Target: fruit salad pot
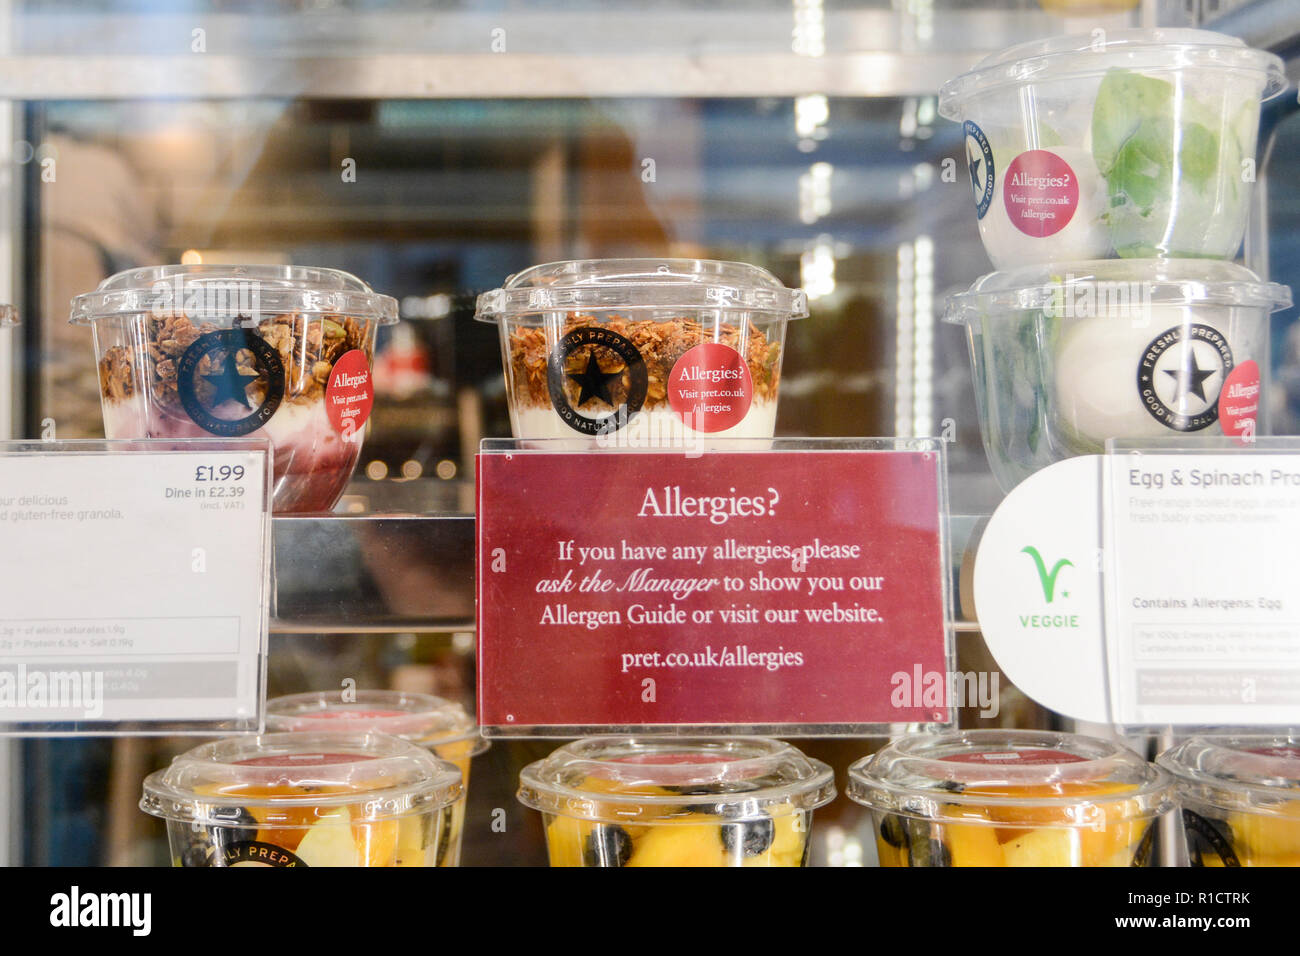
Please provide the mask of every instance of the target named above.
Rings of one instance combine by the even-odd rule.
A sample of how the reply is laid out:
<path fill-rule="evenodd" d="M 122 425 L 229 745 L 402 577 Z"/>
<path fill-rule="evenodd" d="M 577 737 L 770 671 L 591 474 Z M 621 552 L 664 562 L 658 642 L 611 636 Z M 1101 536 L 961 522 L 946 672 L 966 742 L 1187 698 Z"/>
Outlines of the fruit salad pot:
<path fill-rule="evenodd" d="M 461 773 L 463 788 L 460 798 L 444 809 L 443 835 L 440 839 L 436 866 L 459 866 L 472 758 L 485 751 L 489 744 L 480 734 L 474 720 L 460 704 L 432 695 L 381 690 L 352 691 L 347 701 L 341 700 L 337 691 L 303 693 L 270 699 L 267 704 L 267 730 L 273 732 L 374 732 L 399 737 L 425 749 L 456 767 Z"/>
<path fill-rule="evenodd" d="M 1198 867 L 1300 866 L 1300 740 L 1293 736 L 1257 736 L 1195 737 L 1163 753 L 1156 761 L 1175 775 L 1182 833 L 1189 864 Z"/>
<path fill-rule="evenodd" d="M 807 866 L 813 810 L 834 798 L 833 777 L 829 768 L 781 742 L 762 738 L 697 738 L 614 737 L 590 738 L 563 747 L 544 760 L 530 765 L 522 772 L 518 798 L 526 805 L 543 812 L 550 865 L 561 867 L 660 867 Z"/>
<path fill-rule="evenodd" d="M 232 738 L 196 747 L 145 779 L 141 810 L 166 820 L 173 865 L 183 867 L 276 866 L 436 866 L 451 837 L 448 811 L 462 795 L 460 770 L 402 739 L 380 734 L 301 733 Z"/>
<path fill-rule="evenodd" d="M 870 808 L 879 863 L 883 867 L 999 867 L 1152 866 L 1159 860 L 1159 819 L 1173 809 L 1170 777 L 1118 744 L 1077 735 L 998 730 L 902 738 L 849 768 L 849 797 Z"/>

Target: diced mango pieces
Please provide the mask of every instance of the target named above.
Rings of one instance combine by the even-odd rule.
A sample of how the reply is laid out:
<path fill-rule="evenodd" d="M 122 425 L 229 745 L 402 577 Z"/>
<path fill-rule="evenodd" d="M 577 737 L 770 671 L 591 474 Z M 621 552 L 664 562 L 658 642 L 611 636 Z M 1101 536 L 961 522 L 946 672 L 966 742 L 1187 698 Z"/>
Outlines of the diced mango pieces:
<path fill-rule="evenodd" d="M 572 817 L 562 816 L 553 816 L 547 824 L 547 842 L 551 867 L 583 867 L 583 851 L 585 841 L 591 830 L 591 824 Z"/>
<path fill-rule="evenodd" d="M 718 821 L 705 824 L 668 824 L 652 827 L 634 844 L 633 852 L 627 866 L 632 867 L 721 867 L 729 864 L 721 838 Z"/>
<path fill-rule="evenodd" d="M 989 825 L 976 823 L 966 824 L 945 823 L 936 828 L 949 851 L 952 867 L 1000 867 L 1006 865 L 1002 846 L 998 843 L 996 829 Z"/>
<path fill-rule="evenodd" d="M 1233 813 L 1229 815 L 1228 822 L 1233 834 L 1233 841 L 1239 855 L 1267 857 L 1300 855 L 1300 800 L 1283 804 L 1282 813 Z"/>

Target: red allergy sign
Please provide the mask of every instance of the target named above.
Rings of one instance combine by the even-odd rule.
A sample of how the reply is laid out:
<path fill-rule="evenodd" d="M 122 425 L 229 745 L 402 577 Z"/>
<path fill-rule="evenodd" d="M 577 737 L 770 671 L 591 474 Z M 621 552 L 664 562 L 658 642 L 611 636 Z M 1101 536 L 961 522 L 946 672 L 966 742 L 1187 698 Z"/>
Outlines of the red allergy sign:
<path fill-rule="evenodd" d="M 325 392 L 326 411 L 333 428 L 346 440 L 351 439 L 366 422 L 373 406 L 373 392 L 370 367 L 364 352 L 359 349 L 353 349 L 341 356 L 333 367 Z"/>
<path fill-rule="evenodd" d="M 694 458 L 678 453 L 505 453 L 478 456 L 478 703 L 480 724 L 499 727 L 586 728 L 690 724 L 812 727 L 950 721 L 951 710 L 910 687 L 915 672 L 947 675 L 947 656 L 938 461 L 931 451 L 806 451 L 712 452 Z"/>

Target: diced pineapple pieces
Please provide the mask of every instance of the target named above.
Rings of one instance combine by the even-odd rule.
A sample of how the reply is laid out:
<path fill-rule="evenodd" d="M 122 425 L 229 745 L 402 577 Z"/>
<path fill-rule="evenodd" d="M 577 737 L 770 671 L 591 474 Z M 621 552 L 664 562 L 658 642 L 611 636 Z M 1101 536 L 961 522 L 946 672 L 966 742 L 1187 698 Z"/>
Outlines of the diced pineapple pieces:
<path fill-rule="evenodd" d="M 1082 865 L 1082 853 L 1075 831 L 1070 828 L 1058 827 L 1027 830 L 1002 846 L 1007 867 L 1070 867 Z"/>
<path fill-rule="evenodd" d="M 346 808 L 340 808 L 331 813 L 320 816 L 316 823 L 308 828 L 293 852 L 309 867 L 352 867 L 364 865 L 354 834 L 349 812 Z"/>

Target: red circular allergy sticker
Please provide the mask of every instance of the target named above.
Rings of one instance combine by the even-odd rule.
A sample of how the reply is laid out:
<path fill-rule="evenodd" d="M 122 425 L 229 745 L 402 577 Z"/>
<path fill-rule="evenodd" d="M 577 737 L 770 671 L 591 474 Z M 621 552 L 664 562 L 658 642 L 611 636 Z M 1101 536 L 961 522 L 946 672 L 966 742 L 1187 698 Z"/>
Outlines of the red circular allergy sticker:
<path fill-rule="evenodd" d="M 749 411 L 753 393 L 751 376 L 746 361 L 736 349 L 720 343 L 706 342 L 688 349 L 673 366 L 667 389 L 671 408 L 685 424 L 697 431 L 707 433 L 719 432 L 738 425 Z"/>
<path fill-rule="evenodd" d="M 1223 432 L 1243 445 L 1252 443 L 1257 433 L 1257 422 L 1261 389 L 1259 368 L 1255 360 L 1246 360 L 1235 366 L 1224 380 L 1219 392 L 1218 417 Z"/>
<path fill-rule="evenodd" d="M 373 405 L 373 392 L 371 370 L 364 351 L 353 349 L 342 355 L 335 364 L 325 391 L 326 412 L 333 427 L 346 441 L 358 435 L 368 418 Z"/>
<path fill-rule="evenodd" d="M 1081 762 L 1088 760 L 1083 756 L 1053 749 L 1023 749 L 1019 750 L 969 752 L 950 755 L 942 758 L 947 761 L 988 765 L 1015 766 L 1042 765 Z"/>
<path fill-rule="evenodd" d="M 1063 229 L 1071 220 L 1079 204 L 1079 184 L 1074 171 L 1061 157 L 1047 150 L 1030 150 L 1019 155 L 1011 162 L 1004 176 L 1003 193 L 1005 207 L 1012 224 L 1027 235 L 1038 238 L 1051 236 Z"/>

